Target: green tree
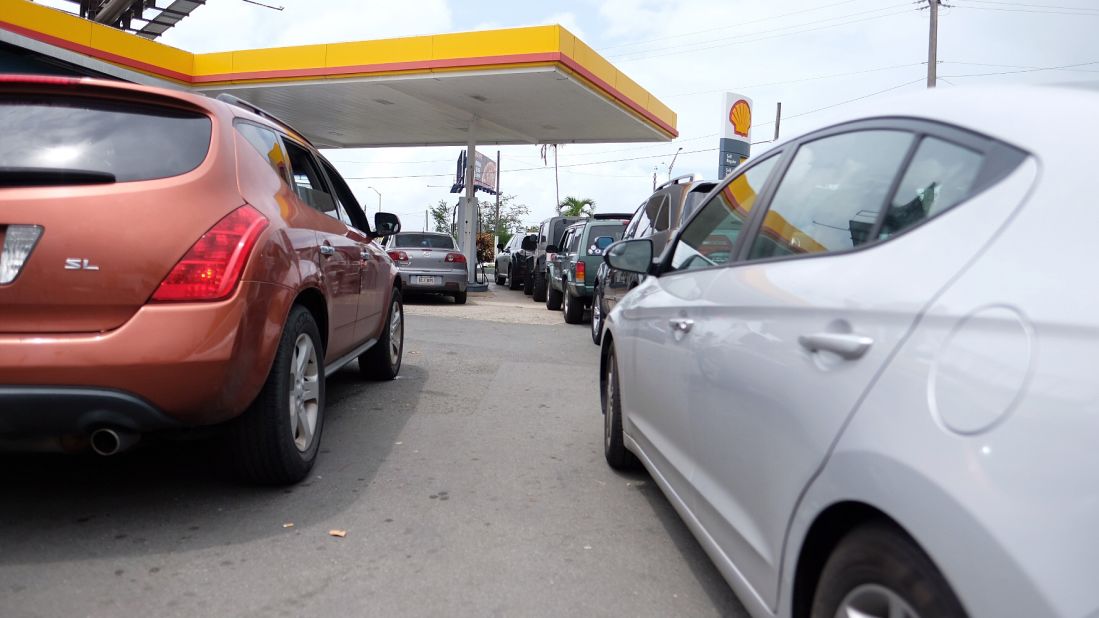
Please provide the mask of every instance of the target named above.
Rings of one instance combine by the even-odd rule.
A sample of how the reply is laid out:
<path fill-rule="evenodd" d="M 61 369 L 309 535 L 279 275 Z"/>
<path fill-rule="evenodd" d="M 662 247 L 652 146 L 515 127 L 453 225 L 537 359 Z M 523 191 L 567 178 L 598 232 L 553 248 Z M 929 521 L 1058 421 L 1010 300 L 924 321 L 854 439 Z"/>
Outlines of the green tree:
<path fill-rule="evenodd" d="M 595 200 L 588 198 L 580 198 L 568 196 L 558 204 L 558 211 L 563 216 L 590 216 L 594 213 L 595 207 Z"/>
<path fill-rule="evenodd" d="M 524 204 L 518 203 L 515 195 L 502 195 L 501 199 L 499 224 L 495 229 L 495 235 L 499 237 L 501 242 L 506 244 L 513 232 L 525 229 L 524 219 L 530 214 L 530 208 Z M 430 207 L 429 211 L 434 231 L 446 233 L 456 236 L 457 230 L 453 219 L 456 205 L 448 203 L 446 199 L 442 199 L 435 205 Z M 493 234 L 495 219 L 495 202 L 494 198 L 479 200 L 479 207 L 480 228 L 483 233 Z"/>
<path fill-rule="evenodd" d="M 430 207 L 429 212 L 432 220 L 434 231 L 451 234 L 452 236 L 456 234 L 455 226 L 453 223 L 453 207 L 449 205 L 445 199 L 440 199 L 438 203 L 434 206 Z"/>
<path fill-rule="evenodd" d="M 505 243 L 514 231 L 523 229 L 524 225 L 523 221 L 530 213 L 529 207 L 524 204 L 518 203 L 515 195 L 501 195 L 500 218 L 499 224 L 495 229 L 495 234 Z M 487 198 L 480 202 L 480 210 L 481 230 L 489 232 L 494 231 L 495 207 L 495 198 Z"/>

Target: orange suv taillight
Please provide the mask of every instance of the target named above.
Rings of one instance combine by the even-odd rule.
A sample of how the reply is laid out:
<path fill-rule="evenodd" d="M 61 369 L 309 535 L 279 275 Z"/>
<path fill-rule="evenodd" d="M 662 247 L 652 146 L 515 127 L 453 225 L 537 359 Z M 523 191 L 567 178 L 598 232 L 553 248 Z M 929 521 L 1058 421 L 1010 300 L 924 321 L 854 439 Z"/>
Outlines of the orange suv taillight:
<path fill-rule="evenodd" d="M 240 279 L 244 265 L 261 232 L 267 227 L 269 221 L 250 205 L 244 205 L 227 215 L 202 236 L 179 261 L 165 278 L 151 297 L 152 301 L 166 302 L 181 301 L 213 301 L 223 299 L 231 295 Z"/>

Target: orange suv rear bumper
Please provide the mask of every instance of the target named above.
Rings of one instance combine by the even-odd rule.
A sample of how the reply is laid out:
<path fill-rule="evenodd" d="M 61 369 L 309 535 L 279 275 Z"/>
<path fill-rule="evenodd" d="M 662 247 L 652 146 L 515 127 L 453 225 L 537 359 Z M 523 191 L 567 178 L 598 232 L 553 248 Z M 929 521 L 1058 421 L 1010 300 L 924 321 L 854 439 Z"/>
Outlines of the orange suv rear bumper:
<path fill-rule="evenodd" d="M 293 291 L 280 285 L 244 281 L 230 300 L 214 303 L 151 304 L 141 307 L 124 325 L 110 332 L 63 335 L 0 335 L 0 433 L 84 431 L 89 424 L 115 424 L 138 431 L 168 427 L 213 424 L 238 416 L 255 397 L 267 376 Z"/>

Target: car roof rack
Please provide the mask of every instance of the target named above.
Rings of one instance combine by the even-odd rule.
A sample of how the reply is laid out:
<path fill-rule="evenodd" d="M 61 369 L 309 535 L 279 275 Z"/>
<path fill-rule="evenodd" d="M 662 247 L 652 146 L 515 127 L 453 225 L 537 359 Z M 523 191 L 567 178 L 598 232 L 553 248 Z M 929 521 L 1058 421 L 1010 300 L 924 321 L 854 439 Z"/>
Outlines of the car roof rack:
<path fill-rule="evenodd" d="M 216 100 L 224 102 L 246 110 L 273 122 L 279 125 L 296 136 L 312 144 L 307 138 L 285 121 L 261 108 L 254 104 L 228 93 L 223 93 L 216 95 Z"/>
<path fill-rule="evenodd" d="M 622 219 L 628 220 L 632 218 L 634 213 L 596 213 L 589 217 L 593 220 Z"/>
<path fill-rule="evenodd" d="M 665 182 L 657 186 L 655 190 L 660 190 L 669 186 L 677 184 L 681 182 L 692 182 L 697 179 L 696 175 L 692 173 L 676 177 Z"/>

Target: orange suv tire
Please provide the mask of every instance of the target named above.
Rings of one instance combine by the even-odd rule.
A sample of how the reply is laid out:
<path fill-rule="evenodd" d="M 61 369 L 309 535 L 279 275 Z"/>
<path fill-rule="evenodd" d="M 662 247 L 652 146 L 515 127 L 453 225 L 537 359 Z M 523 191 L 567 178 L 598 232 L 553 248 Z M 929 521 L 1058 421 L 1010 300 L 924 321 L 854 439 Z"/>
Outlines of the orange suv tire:
<path fill-rule="evenodd" d="M 386 321 L 378 342 L 358 358 L 360 374 L 369 379 L 381 381 L 394 379 L 398 374 L 402 363 L 403 351 L 404 318 L 402 297 L 399 289 L 393 288 L 389 310 L 386 316 Z"/>
<path fill-rule="evenodd" d="M 325 373 L 323 363 L 324 354 L 318 328 L 310 312 L 297 304 L 292 309 L 282 334 L 270 372 L 258 396 L 241 417 L 231 423 L 230 457 L 234 459 L 238 471 L 245 480 L 262 484 L 281 485 L 299 482 L 307 476 L 317 456 L 324 418 Z"/>

